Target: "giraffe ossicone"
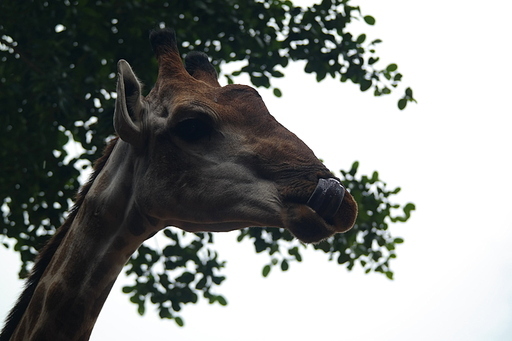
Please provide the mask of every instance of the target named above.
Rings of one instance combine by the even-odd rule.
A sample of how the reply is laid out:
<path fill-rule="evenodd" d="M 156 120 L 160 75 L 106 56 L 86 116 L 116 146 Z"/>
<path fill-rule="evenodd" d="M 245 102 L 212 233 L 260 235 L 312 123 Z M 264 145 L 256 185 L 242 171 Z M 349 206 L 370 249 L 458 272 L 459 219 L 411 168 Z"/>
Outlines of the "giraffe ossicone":
<path fill-rule="evenodd" d="M 150 41 L 159 64 L 157 81 L 147 96 L 143 96 L 141 84 L 127 61 L 121 60 L 118 64 L 117 95 L 114 116 L 114 127 L 119 137 L 109 143 L 102 157 L 97 161 L 91 178 L 81 189 L 67 219 L 39 255 L 24 291 L 7 319 L 0 340 L 87 340 L 114 282 L 128 259 L 143 241 L 169 225 L 191 232 L 223 232 L 254 226 L 285 228 L 303 242 L 318 242 L 338 232 L 345 232 L 354 225 L 358 208 L 351 194 L 345 191 L 332 174 L 300 139 L 277 122 L 269 113 L 257 91 L 248 86 L 232 84 L 220 87 L 215 69 L 203 53 L 190 53 L 182 62 L 173 30 L 152 31 Z"/>

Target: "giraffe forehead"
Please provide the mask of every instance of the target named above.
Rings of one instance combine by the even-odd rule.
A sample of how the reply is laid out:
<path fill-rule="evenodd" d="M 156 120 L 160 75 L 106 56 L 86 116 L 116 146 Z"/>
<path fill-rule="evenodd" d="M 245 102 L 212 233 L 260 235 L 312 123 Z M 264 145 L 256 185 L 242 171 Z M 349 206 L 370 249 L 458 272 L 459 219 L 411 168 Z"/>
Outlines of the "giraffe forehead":
<path fill-rule="evenodd" d="M 199 90 L 189 91 L 181 91 L 177 93 L 173 93 L 169 91 L 167 96 L 148 96 L 149 110 L 154 116 L 165 118 L 170 123 L 188 118 L 192 118 L 198 113 L 202 113 L 211 117 L 215 122 L 233 124 L 239 126 L 253 126 L 274 121 L 258 92 L 250 86 L 240 85 L 229 85 L 222 87 L 212 87 L 205 84 Z"/>
<path fill-rule="evenodd" d="M 253 128 L 264 124 L 275 123 L 274 119 L 269 113 L 259 93 L 252 87 L 244 85 L 228 85 L 217 90 L 214 96 L 214 103 L 213 107 L 220 120 L 224 122 L 246 127 Z"/>

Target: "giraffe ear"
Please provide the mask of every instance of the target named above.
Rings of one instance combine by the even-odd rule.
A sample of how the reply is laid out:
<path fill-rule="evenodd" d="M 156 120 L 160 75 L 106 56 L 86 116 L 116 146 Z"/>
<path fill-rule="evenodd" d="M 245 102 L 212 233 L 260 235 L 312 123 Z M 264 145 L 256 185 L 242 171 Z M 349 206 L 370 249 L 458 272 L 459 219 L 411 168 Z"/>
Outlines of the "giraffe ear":
<path fill-rule="evenodd" d="M 142 125 L 144 117 L 144 104 L 142 100 L 141 89 L 141 84 L 133 72 L 129 64 L 124 60 L 120 60 L 117 65 L 118 71 L 117 92 L 117 96 L 114 115 L 114 126 L 115 130 L 121 139 L 137 147 L 142 145 L 143 136 Z"/>
<path fill-rule="evenodd" d="M 220 87 L 218 80 L 218 75 L 215 69 L 209 60 L 207 55 L 201 52 L 192 51 L 186 56 L 185 60 L 185 64 L 187 72 L 196 79 L 203 81 L 208 84 L 215 87 Z"/>

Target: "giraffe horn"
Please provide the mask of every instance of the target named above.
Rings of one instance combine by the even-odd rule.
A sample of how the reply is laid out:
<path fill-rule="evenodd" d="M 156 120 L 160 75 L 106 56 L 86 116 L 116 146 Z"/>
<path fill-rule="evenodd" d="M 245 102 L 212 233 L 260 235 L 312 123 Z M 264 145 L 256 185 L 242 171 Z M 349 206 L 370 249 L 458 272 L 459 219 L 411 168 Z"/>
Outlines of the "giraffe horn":
<path fill-rule="evenodd" d="M 159 30 L 154 30 L 150 32 L 150 41 L 154 52 L 159 64 L 159 70 L 158 79 L 167 79 L 174 78 L 179 75 L 184 75 L 189 76 L 185 69 L 178 49 L 176 36 L 174 30 L 170 29 L 163 29 Z"/>
<path fill-rule="evenodd" d="M 188 73 L 196 79 L 203 81 L 208 84 L 214 87 L 220 87 L 218 80 L 218 75 L 214 67 L 210 62 L 207 55 L 204 53 L 195 51 L 191 51 L 185 58 L 185 66 Z"/>

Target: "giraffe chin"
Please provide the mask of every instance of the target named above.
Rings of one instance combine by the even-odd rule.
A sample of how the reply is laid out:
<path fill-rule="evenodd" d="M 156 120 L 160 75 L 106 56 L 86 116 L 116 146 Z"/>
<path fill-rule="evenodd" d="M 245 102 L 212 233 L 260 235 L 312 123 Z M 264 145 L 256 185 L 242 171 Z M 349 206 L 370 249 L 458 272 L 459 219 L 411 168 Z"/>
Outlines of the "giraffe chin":
<path fill-rule="evenodd" d="M 323 219 L 313 210 L 309 206 L 297 204 L 292 204 L 284 209 L 283 216 L 284 227 L 288 229 L 294 236 L 303 242 L 308 243 L 317 243 L 333 235 L 336 231 Z"/>

